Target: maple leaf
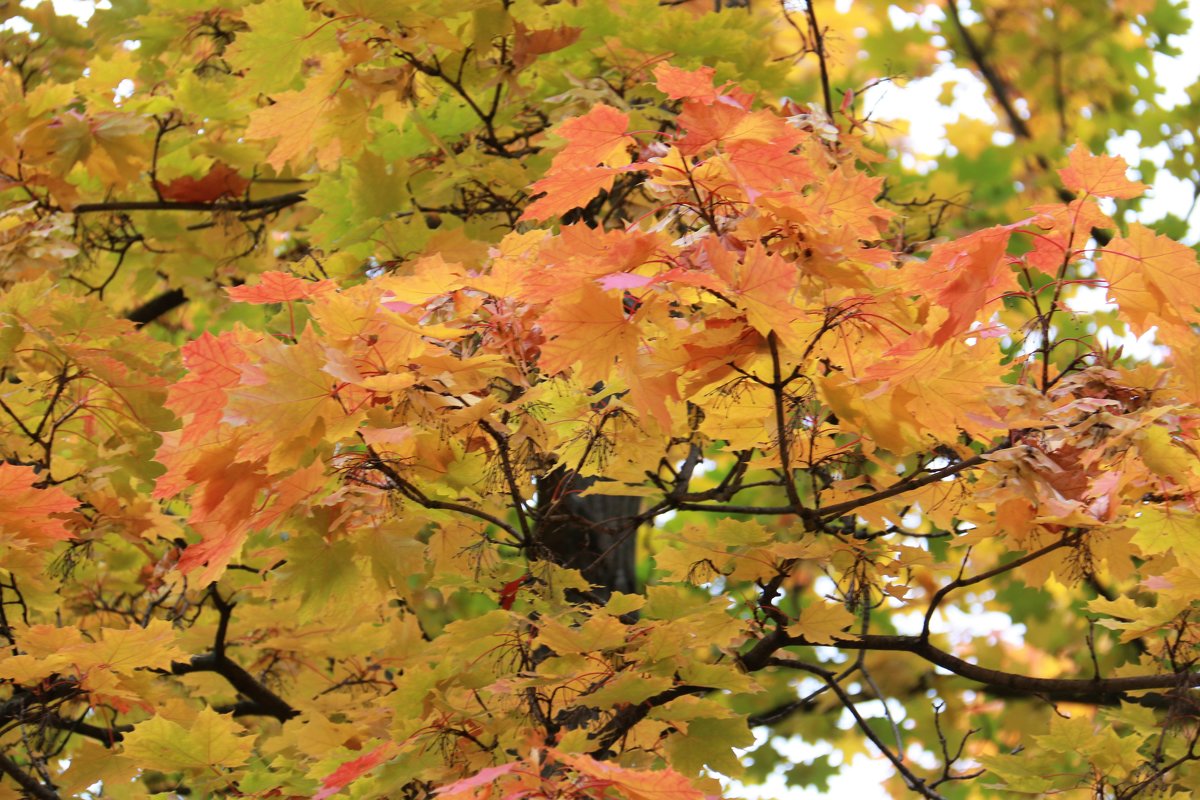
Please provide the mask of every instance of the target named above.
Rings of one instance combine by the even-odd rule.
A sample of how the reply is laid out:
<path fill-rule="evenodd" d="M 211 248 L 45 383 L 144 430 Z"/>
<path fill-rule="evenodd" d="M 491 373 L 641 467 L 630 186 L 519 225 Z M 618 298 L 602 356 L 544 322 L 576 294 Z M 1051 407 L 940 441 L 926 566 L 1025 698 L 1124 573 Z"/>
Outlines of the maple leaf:
<path fill-rule="evenodd" d="M 637 329 L 626 313 L 620 298 L 606 293 L 593 284 L 584 284 L 576 294 L 553 304 L 539 317 L 539 324 L 548 340 L 542 347 L 539 364 L 548 375 L 560 372 L 579 364 L 579 379 L 585 383 L 606 380 L 617 359 L 634 359 L 639 337 Z"/>
<path fill-rule="evenodd" d="M 555 129 L 556 134 L 566 140 L 567 144 L 555 157 L 556 163 L 576 165 L 618 167 L 629 163 L 630 157 L 628 151 L 636 142 L 628 133 L 629 119 L 627 114 L 609 105 L 596 104 L 584 115 L 567 120 Z"/>
<path fill-rule="evenodd" d="M 877 236 L 883 224 L 893 216 L 892 212 L 875 205 L 875 199 L 879 194 L 884 179 L 840 168 L 831 174 L 824 177 L 813 193 L 806 199 L 805 204 L 811 211 L 812 218 L 827 226 L 842 226 L 852 235 L 862 238 L 871 238 Z"/>
<path fill-rule="evenodd" d="M 927 261 L 922 264 L 912 266 L 913 276 L 906 282 L 911 291 L 933 296 L 938 303 L 949 310 L 949 314 L 933 334 L 929 344 L 939 346 L 953 337 L 968 331 L 986 305 L 998 301 L 1005 293 L 1018 289 L 1016 277 L 1005 258 L 1012 226 L 997 226 L 952 241 L 936 245 Z"/>
<path fill-rule="evenodd" d="M 567 120 L 554 131 L 566 141 L 566 145 L 556 156 L 546 176 L 529 187 L 532 194 L 546 194 L 528 206 L 520 217 L 524 220 L 543 220 L 579 206 L 584 206 L 600 191 L 610 189 L 616 176 L 630 161 L 629 148 L 636 142 L 627 132 L 629 121 L 625 113 L 605 104 L 597 104 L 585 115 Z"/>
<path fill-rule="evenodd" d="M 254 304 L 282 303 L 297 300 L 309 300 L 335 289 L 335 284 L 328 280 L 311 281 L 302 279 L 288 273 L 273 271 L 260 274 L 258 284 L 229 287 L 224 288 L 230 297 L 236 301 Z"/>
<path fill-rule="evenodd" d="M 842 605 L 818 601 L 804 608 L 796 622 L 787 628 L 790 635 L 802 637 L 807 641 L 818 644 L 833 644 L 837 638 L 844 639 L 853 635 L 845 630 L 855 622 L 855 616 Z"/>
<path fill-rule="evenodd" d="M 125 757 L 137 760 L 150 768 L 168 772 L 180 770 L 192 773 L 216 772 L 245 764 L 253 748 L 253 739 L 233 720 L 232 715 L 223 715 L 206 706 L 186 726 L 158 715 L 136 725 L 133 730 L 125 735 L 122 744 L 122 752 Z"/>
<path fill-rule="evenodd" d="M 327 26 L 298 0 L 268 0 L 263 3 L 246 7 L 242 13 L 242 22 L 251 29 L 240 32 L 231 46 L 230 57 L 253 65 L 246 77 L 255 92 L 269 93 L 288 88 L 302 74 L 305 59 L 322 52 L 333 45 L 334 31 Z"/>
<path fill-rule="evenodd" d="M 44 545 L 57 540 L 71 539 L 72 534 L 62 517 L 75 509 L 80 504 L 57 486 L 38 488 L 34 485 L 42 479 L 33 468 L 0 462 L 0 530 L 6 538 L 15 537 L 17 547 L 22 542 L 35 545 Z"/>
<path fill-rule="evenodd" d="M 514 38 L 512 59 L 515 69 L 519 71 L 533 63 L 539 56 L 558 51 L 575 43 L 583 32 L 582 28 L 566 26 L 565 25 L 554 28 L 531 30 L 518 20 L 514 26 Z"/>
<path fill-rule="evenodd" d="M 331 66 L 327 70 L 310 79 L 303 89 L 279 93 L 273 99 L 273 103 L 252 113 L 244 136 L 251 139 L 275 139 L 275 144 L 266 161 L 278 171 L 290 164 L 299 162 L 314 152 L 318 164 L 325 167 L 332 166 L 340 156 L 354 149 L 345 145 L 355 126 L 348 124 L 349 120 L 365 120 L 365 111 L 349 92 L 340 92 L 345 77 L 341 70 Z M 333 126 L 326 120 L 339 116 L 334 109 L 342 109 L 345 118 L 340 125 Z"/>
<path fill-rule="evenodd" d="M 701 67 L 695 70 L 685 70 L 664 62 L 657 65 L 653 71 L 657 88 L 672 99 L 684 99 L 696 101 L 704 105 L 710 105 L 718 99 L 720 91 L 714 84 L 715 70 L 711 67 Z"/>
<path fill-rule="evenodd" d="M 184 345 L 182 349 L 183 362 L 190 372 L 186 378 L 173 384 L 169 389 L 167 404 L 178 415 L 191 418 L 182 435 L 182 444 L 192 441 L 208 432 L 220 421 L 227 398 L 226 392 L 240 381 L 241 367 L 248 360 L 245 352 L 230 332 L 215 338 L 207 331 L 198 338 Z"/>
<path fill-rule="evenodd" d="M 173 660 L 182 657 L 183 653 L 176 645 L 176 634 L 170 623 L 163 620 L 152 620 L 144 627 L 135 626 L 127 629 L 100 629 L 98 641 L 81 643 L 57 650 L 59 655 L 69 660 L 78 671 L 85 673 L 94 669 L 104 669 L 132 676 L 136 671 L 149 668 L 168 669 Z"/>
<path fill-rule="evenodd" d="M 226 416 L 228 422 L 246 429 L 247 435 L 240 452 L 240 458 L 249 462 L 268 455 L 268 470 L 274 473 L 297 466 L 306 450 L 328 437 L 339 438 L 353 430 L 357 424 L 356 415 L 347 413 L 338 395 L 337 383 L 325 369 L 329 359 L 316 333 L 310 327 L 305 329 L 294 346 L 266 339 L 254 346 L 254 358 L 242 367 L 242 380 L 238 387 L 230 390 Z"/>
<path fill-rule="evenodd" d="M 706 105 L 699 103 L 687 103 L 678 118 L 679 125 L 687 133 L 675 144 L 685 155 L 693 155 L 712 147 L 746 141 L 769 142 L 786 134 L 786 126 L 783 120 L 770 111 L 751 112 L 732 101 Z"/>
<path fill-rule="evenodd" d="M 784 138 L 765 142 L 748 140 L 732 142 L 728 147 L 729 161 L 736 175 L 748 186 L 763 191 L 780 188 L 790 182 L 794 189 L 800 190 L 815 180 L 816 175 L 806 159 L 793 153 L 794 145 L 790 139 Z"/>
<path fill-rule="evenodd" d="M 530 188 L 531 193 L 544 195 L 528 205 L 522 215 L 521 220 L 542 221 L 562 214 L 574 208 L 587 205 L 599 192 L 610 190 L 618 171 L 606 167 L 586 166 L 575 166 L 552 171 L 548 176 L 534 183 Z"/>
<path fill-rule="evenodd" d="M 1139 197 L 1144 193 L 1147 187 L 1142 183 L 1131 181 L 1125 176 L 1128 166 L 1123 157 L 1099 156 L 1092 155 L 1088 149 L 1081 141 L 1077 140 L 1069 155 L 1067 167 L 1057 170 L 1067 189 L 1096 196 L 1123 199 Z"/>
<path fill-rule="evenodd" d="M 797 265 L 776 254 L 769 253 L 765 247 L 755 245 L 748 249 L 741 258 L 722 248 L 713 239 L 705 242 L 705 254 L 714 272 L 724 282 L 709 284 L 715 289 L 729 293 L 743 310 L 750 325 L 763 336 L 773 332 L 794 350 L 801 351 L 813 323 L 798 323 L 800 311 L 793 303 L 798 277 Z M 683 273 L 671 273 L 674 280 L 707 284 L 703 277 L 687 275 Z"/>
<path fill-rule="evenodd" d="M 392 742 L 386 742 L 379 745 L 355 759 L 345 762 L 322 780 L 322 788 L 313 796 L 313 800 L 323 800 L 340 792 L 360 777 L 364 775 L 385 762 L 394 755 L 397 746 Z"/>
<path fill-rule="evenodd" d="M 1123 312 L 1141 324 L 1150 313 L 1161 314 L 1163 308 L 1171 308 L 1182 320 L 1192 320 L 1200 303 L 1200 268 L 1195 251 L 1138 223 L 1132 223 L 1126 237 L 1114 237 L 1097 263 L 1097 269 L 1105 280 L 1110 294 L 1117 300 Z"/>
<path fill-rule="evenodd" d="M 203 177 L 198 179 L 188 176 L 177 178 L 166 184 L 156 181 L 155 185 L 161 196 L 167 200 L 183 202 L 211 202 L 222 198 L 242 196 L 251 183 L 235 170 L 222 162 L 217 160 Z"/>
<path fill-rule="evenodd" d="M 615 789 L 620 796 L 632 800 L 703 800 L 704 794 L 693 787 L 686 778 L 670 769 L 658 770 L 652 772 L 624 768 L 605 762 L 598 761 L 586 755 L 572 755 L 549 747 L 548 752 L 559 762 L 565 764 L 583 775 L 601 781 Z"/>

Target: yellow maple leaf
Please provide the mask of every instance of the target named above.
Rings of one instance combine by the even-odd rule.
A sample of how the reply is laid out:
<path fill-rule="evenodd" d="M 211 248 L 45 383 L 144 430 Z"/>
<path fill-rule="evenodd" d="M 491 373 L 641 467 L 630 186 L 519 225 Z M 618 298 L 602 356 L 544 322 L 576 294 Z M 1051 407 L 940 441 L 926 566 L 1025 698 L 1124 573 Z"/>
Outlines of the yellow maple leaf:
<path fill-rule="evenodd" d="M 135 726 L 123 739 L 123 756 L 137 760 L 143 767 L 167 772 L 178 771 L 204 773 L 236 767 L 245 763 L 253 748 L 254 740 L 233 719 L 232 715 L 222 715 L 207 706 L 186 726 L 160 716 L 156 716 Z"/>
<path fill-rule="evenodd" d="M 799 636 L 814 644 L 833 644 L 836 639 L 853 639 L 853 634 L 846 633 L 845 629 L 854 623 L 855 617 L 843 605 L 824 602 L 817 602 L 803 609 L 797 621 L 788 627 L 788 633 L 793 636 Z"/>

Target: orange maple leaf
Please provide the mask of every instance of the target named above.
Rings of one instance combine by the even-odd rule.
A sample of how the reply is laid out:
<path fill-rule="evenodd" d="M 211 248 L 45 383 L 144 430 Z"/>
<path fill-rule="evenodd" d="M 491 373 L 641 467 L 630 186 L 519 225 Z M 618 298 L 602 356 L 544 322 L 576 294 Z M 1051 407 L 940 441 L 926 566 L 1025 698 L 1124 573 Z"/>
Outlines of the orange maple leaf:
<path fill-rule="evenodd" d="M 226 403 L 225 390 L 237 385 L 240 379 L 240 367 L 247 362 L 247 355 L 236 342 L 234 333 L 226 332 L 216 338 L 206 331 L 202 336 L 184 345 L 182 349 L 183 361 L 188 370 L 188 377 L 169 387 L 167 406 L 179 416 L 192 415 L 182 434 L 182 443 L 188 443 L 218 425 Z"/>
<path fill-rule="evenodd" d="M 709 105 L 716 101 L 721 90 L 714 86 L 715 69 L 711 67 L 702 67 L 691 71 L 676 67 L 664 62 L 656 66 L 653 72 L 657 88 L 672 99 L 684 99 L 696 101 L 704 105 Z"/>
<path fill-rule="evenodd" d="M 786 133 L 786 123 L 774 113 L 767 111 L 752 112 L 732 101 L 709 104 L 687 103 L 678 118 L 679 127 L 686 131 L 686 135 L 676 143 L 679 150 L 685 154 L 692 155 L 708 147 L 740 141 L 768 142 L 778 138 Z"/>
<path fill-rule="evenodd" d="M 929 259 L 914 269 L 908 282 L 909 290 L 934 297 L 935 301 L 949 310 L 949 315 L 935 332 L 929 344 L 936 347 L 969 329 L 984 306 L 999 299 L 1003 294 L 1017 288 L 1016 278 L 1005 257 L 1012 226 L 997 226 L 935 246 Z"/>
<path fill-rule="evenodd" d="M 7 537 L 13 535 L 36 545 L 52 541 L 69 539 L 72 535 L 59 515 L 70 513 L 79 503 L 56 485 L 38 489 L 34 484 L 42 478 L 30 467 L 0 463 L 0 528 Z"/>
<path fill-rule="evenodd" d="M 545 195 L 528 206 L 519 219 L 541 221 L 586 204 L 601 191 L 610 189 L 615 176 L 623 169 L 642 169 L 639 165 L 628 166 L 631 159 L 629 149 L 636 141 L 626 133 L 629 120 L 626 114 L 610 106 L 598 104 L 585 114 L 562 123 L 555 132 L 568 143 L 555 157 L 545 176 L 530 187 L 531 193 Z"/>
<path fill-rule="evenodd" d="M 555 156 L 555 164 L 622 166 L 629 162 L 628 148 L 636 143 L 627 133 L 629 120 L 627 115 L 612 106 L 597 104 L 584 115 L 567 120 L 557 127 L 556 133 L 567 141 L 567 146 Z"/>
<path fill-rule="evenodd" d="M 1077 192 L 1081 191 L 1091 195 L 1123 199 L 1139 197 L 1145 192 L 1147 185 L 1129 180 L 1126 176 L 1127 164 L 1123 157 L 1099 156 L 1092 155 L 1088 149 L 1081 141 L 1077 140 L 1068 158 L 1068 167 L 1057 170 L 1066 188 Z"/>
<path fill-rule="evenodd" d="M 795 142 L 792 137 L 780 137 L 767 142 L 745 140 L 732 142 L 728 148 L 728 159 L 735 173 L 747 187 L 761 191 L 780 189 L 789 181 L 794 190 L 800 190 L 815 180 L 815 175 L 807 159 L 793 153 Z"/>
<path fill-rule="evenodd" d="M 296 300 L 308 300 L 333 290 L 336 286 L 332 281 L 326 280 L 312 281 L 299 278 L 285 272 L 273 271 L 260 274 L 258 283 L 253 286 L 245 285 L 225 288 L 226 293 L 235 301 L 256 304 L 280 303 Z"/>
<path fill-rule="evenodd" d="M 531 193 L 544 195 L 527 206 L 520 219 L 525 220 L 542 221 L 562 214 L 573 208 L 587 205 L 600 191 L 607 191 L 611 187 L 618 170 L 605 167 L 577 166 L 563 169 L 552 169 L 546 177 L 534 183 L 530 188 Z"/>
<path fill-rule="evenodd" d="M 638 331 L 627 316 L 621 297 L 608 294 L 589 282 L 583 285 L 577 294 L 549 307 L 539 320 L 542 329 L 549 340 L 542 347 L 540 366 L 547 375 L 560 372 L 578 364 L 580 378 L 585 384 L 607 379 L 616 358 L 632 359 L 638 343 Z"/>
<path fill-rule="evenodd" d="M 813 219 L 827 221 L 827 229 L 843 227 L 857 237 L 865 239 L 878 238 L 883 224 L 895 214 L 874 204 L 879 193 L 884 179 L 880 177 L 870 177 L 860 172 L 841 167 L 821 179 L 822 180 L 814 192 L 806 199 Z"/>
<path fill-rule="evenodd" d="M 706 242 L 706 253 L 715 272 L 726 284 L 728 292 L 737 298 L 750 325 L 764 336 L 773 331 L 786 340 L 789 336 L 790 329 L 799 312 L 791 301 L 796 288 L 798 273 L 796 265 L 775 254 L 769 254 L 763 246 L 755 245 L 748 249 L 741 260 L 711 239 Z"/>
<path fill-rule="evenodd" d="M 1195 251 L 1138 223 L 1133 223 L 1127 236 L 1114 238 L 1104 250 L 1104 256 L 1098 261 L 1097 268 L 1108 284 L 1109 291 L 1120 305 L 1122 312 L 1137 322 L 1144 323 L 1146 314 L 1162 315 L 1165 309 L 1172 309 L 1185 321 L 1195 320 L 1195 308 L 1200 306 L 1200 272 Z"/>
<path fill-rule="evenodd" d="M 607 783 L 622 797 L 632 800 L 703 800 L 704 794 L 693 787 L 686 777 L 668 768 L 651 772 L 620 767 L 610 763 L 598 761 L 586 755 L 573 755 L 551 748 L 547 751 L 559 762 L 571 767 L 582 775 Z"/>

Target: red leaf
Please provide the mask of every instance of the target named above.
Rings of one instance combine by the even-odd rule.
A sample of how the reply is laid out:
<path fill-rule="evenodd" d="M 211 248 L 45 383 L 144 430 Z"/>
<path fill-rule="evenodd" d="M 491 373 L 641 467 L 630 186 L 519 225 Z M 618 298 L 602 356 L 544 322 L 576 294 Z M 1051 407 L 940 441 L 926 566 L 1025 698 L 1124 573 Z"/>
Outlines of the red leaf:
<path fill-rule="evenodd" d="M 912 288 L 935 298 L 936 302 L 949 310 L 949 315 L 933 336 L 931 343 L 935 347 L 969 330 L 981 310 L 989 303 L 997 301 L 1007 292 L 1017 288 L 1016 278 L 1005 256 L 1012 226 L 996 226 L 934 247 L 928 261 L 912 272 Z"/>
<path fill-rule="evenodd" d="M 363 756 L 344 763 L 322 781 L 322 788 L 313 796 L 313 800 L 323 800 L 342 790 L 352 782 L 386 761 L 391 755 L 395 748 L 395 742 L 385 742 Z"/>
<path fill-rule="evenodd" d="M 203 178 L 198 179 L 188 176 L 175 179 L 165 185 L 156 181 L 155 185 L 164 200 L 182 202 L 210 202 L 226 197 L 237 197 L 243 195 L 251 182 L 223 162 L 216 161 Z"/>
<path fill-rule="evenodd" d="M 501 608 L 507 610 L 511 610 L 520 588 L 525 584 L 532 580 L 532 575 L 526 574 L 519 578 L 504 584 L 499 593 L 499 600 Z"/>

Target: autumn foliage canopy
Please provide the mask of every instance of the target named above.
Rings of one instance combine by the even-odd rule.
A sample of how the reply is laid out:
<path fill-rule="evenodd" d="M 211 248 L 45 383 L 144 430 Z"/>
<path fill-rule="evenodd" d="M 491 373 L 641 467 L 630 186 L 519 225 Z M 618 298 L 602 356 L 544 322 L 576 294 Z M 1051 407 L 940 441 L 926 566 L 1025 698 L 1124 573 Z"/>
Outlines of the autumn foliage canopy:
<path fill-rule="evenodd" d="M 894 797 L 1186 797 L 1200 782 L 1200 508 L 1200 268 L 1179 216 L 1146 224 L 1143 185 L 1105 143 L 1131 129 L 1160 150 L 1161 175 L 1195 181 L 1195 105 L 1153 107 L 1156 59 L 1186 25 L 1170 1 L 946 4 L 472 0 L 114 0 L 87 21 L 11 4 L 0 40 L 0 746 L 0 798 L 166 797 L 702 800 L 783 785 L 819 787 L 861 754 L 888 761 Z M 901 128 L 870 117 L 883 80 L 921 76 L 948 60 L 976 74 L 998 118 L 955 122 L 940 156 L 912 152 Z M 1154 349 L 1129 353 L 1120 344 L 1153 331 Z"/>

